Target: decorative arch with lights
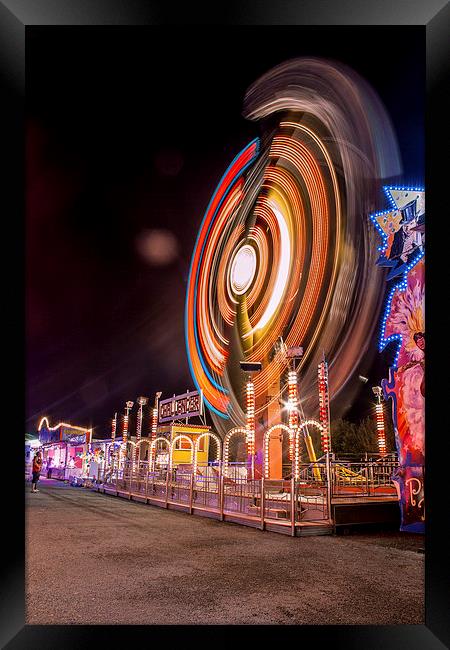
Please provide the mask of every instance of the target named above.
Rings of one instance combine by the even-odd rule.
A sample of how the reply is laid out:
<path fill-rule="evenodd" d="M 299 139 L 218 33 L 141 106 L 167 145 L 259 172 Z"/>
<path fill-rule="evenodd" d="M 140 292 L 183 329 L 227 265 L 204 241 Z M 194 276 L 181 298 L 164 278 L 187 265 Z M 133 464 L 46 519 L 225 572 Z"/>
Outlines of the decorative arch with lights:
<path fill-rule="evenodd" d="M 170 444 L 169 467 L 171 470 L 173 461 L 173 452 L 175 448 L 175 444 L 180 440 L 185 440 L 189 442 L 190 448 L 190 464 L 192 464 L 194 460 L 194 444 L 192 440 L 189 436 L 183 434 L 179 434 L 174 438 Z"/>
<path fill-rule="evenodd" d="M 264 437 L 264 474 L 265 478 L 269 478 L 269 465 L 270 461 L 269 452 L 269 444 L 270 438 L 273 432 L 278 430 L 283 431 L 287 433 L 290 440 L 293 435 L 293 432 L 291 428 L 283 424 L 275 424 L 266 431 Z"/>
<path fill-rule="evenodd" d="M 229 463 L 229 448 L 230 442 L 232 437 L 236 435 L 242 435 L 247 441 L 248 432 L 246 428 L 241 427 L 237 427 L 232 429 L 225 434 L 223 445 L 223 463 L 224 467 L 227 467 Z"/>
<path fill-rule="evenodd" d="M 200 441 L 207 437 L 214 440 L 216 445 L 216 455 L 215 459 L 217 463 L 221 458 L 221 439 L 215 434 L 209 431 L 203 433 L 196 439 L 194 449 L 194 474 L 198 473 L 197 472 L 198 460 L 198 454 L 200 446 Z"/>
<path fill-rule="evenodd" d="M 150 443 L 150 452 L 149 456 L 152 469 L 154 471 L 155 468 L 156 454 L 157 443 L 164 443 L 170 455 L 171 446 L 170 448 L 170 442 L 164 437 L 160 436 L 152 439 Z"/>

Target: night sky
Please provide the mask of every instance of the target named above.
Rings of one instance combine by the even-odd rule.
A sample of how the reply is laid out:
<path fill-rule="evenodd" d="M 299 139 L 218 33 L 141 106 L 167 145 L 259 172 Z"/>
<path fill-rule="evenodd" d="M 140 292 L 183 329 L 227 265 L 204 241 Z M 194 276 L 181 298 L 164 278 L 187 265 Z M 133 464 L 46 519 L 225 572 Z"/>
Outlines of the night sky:
<path fill-rule="evenodd" d="M 63 419 L 74 424 L 96 427 L 95 435 L 107 434 L 113 411 L 123 411 L 124 401 L 163 390 L 163 398 L 193 388 L 185 352 L 183 323 L 186 282 L 197 231 L 211 195 L 230 160 L 260 131 L 240 115 L 246 88 L 271 67 L 289 58 L 312 55 L 332 58 L 350 65 L 374 86 L 386 106 L 397 131 L 404 169 L 403 177 L 386 181 L 423 185 L 425 52 L 424 29 L 419 27 L 353 27 L 119 28 L 65 28 L 33 28 L 27 35 L 27 432 L 35 431 L 40 416 L 49 415 L 51 423 Z M 165 229 L 172 236 L 173 254 L 168 263 L 154 267 L 142 253 L 142 243 L 150 229 Z M 367 415 L 372 399 L 370 387 L 386 376 L 390 355 L 375 353 L 368 380 L 348 414 L 351 419 Z M 382 194 L 379 209 L 388 208 Z"/>

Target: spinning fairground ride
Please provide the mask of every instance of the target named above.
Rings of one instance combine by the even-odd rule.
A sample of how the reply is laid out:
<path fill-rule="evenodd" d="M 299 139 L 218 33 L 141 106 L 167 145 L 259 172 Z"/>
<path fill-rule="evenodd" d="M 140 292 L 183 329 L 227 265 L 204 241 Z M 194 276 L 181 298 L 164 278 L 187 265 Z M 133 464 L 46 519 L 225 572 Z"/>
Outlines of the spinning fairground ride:
<path fill-rule="evenodd" d="M 335 403 L 360 368 L 378 320 L 382 299 L 382 274 L 373 273 L 378 248 L 368 217 L 379 201 L 382 179 L 400 173 L 396 141 L 388 116 L 374 92 L 356 73 L 342 65 L 313 58 L 288 61 L 269 71 L 249 88 L 244 99 L 244 117 L 255 122 L 261 134 L 238 152 L 223 175 L 206 209 L 192 256 L 185 307 L 185 336 L 191 375 L 224 442 L 224 464 L 228 462 L 233 437 L 245 439 L 247 462 L 255 477 L 280 478 L 283 472 L 297 475 L 304 455 L 311 462 L 330 450 L 329 394 Z M 240 367 L 255 368 L 259 362 L 261 371 L 246 375 Z M 311 431 L 320 431 L 320 442 L 314 444 Z"/>

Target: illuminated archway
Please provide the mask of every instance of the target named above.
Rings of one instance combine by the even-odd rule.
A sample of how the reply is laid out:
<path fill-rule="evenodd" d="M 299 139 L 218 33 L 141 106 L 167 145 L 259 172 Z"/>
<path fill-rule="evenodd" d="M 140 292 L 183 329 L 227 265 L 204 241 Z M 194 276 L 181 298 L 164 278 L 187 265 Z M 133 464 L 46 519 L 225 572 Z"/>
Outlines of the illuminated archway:
<path fill-rule="evenodd" d="M 248 433 L 246 429 L 241 427 L 236 427 L 238 428 L 234 428 L 227 432 L 224 439 L 223 454 L 223 466 L 226 468 L 229 462 L 229 447 L 230 441 L 233 436 L 237 434 L 241 434 L 246 438 Z"/>
<path fill-rule="evenodd" d="M 133 448 L 136 447 L 136 443 L 133 441 L 129 439 L 127 439 L 126 443 L 122 443 L 122 452 L 123 462 L 124 464 L 128 462 L 128 461 L 132 461 L 133 455 Z"/>
<path fill-rule="evenodd" d="M 293 435 L 293 431 L 286 425 L 282 424 L 275 424 L 266 431 L 264 435 L 263 451 L 264 455 L 264 474 L 265 478 L 269 478 L 269 443 L 272 432 L 278 429 L 282 430 L 287 432 L 290 437 Z"/>
<path fill-rule="evenodd" d="M 150 450 L 151 443 L 149 439 L 145 437 L 143 438 L 141 438 L 136 444 L 136 448 L 140 447 L 142 445 L 147 445 L 149 450 Z"/>
<path fill-rule="evenodd" d="M 148 462 L 150 462 L 151 450 L 151 444 L 149 439 L 144 437 L 135 443 L 135 446 L 136 450 L 142 446 L 140 445 L 147 445 L 148 447 Z M 141 460 L 138 462 L 146 462 Z M 141 453 L 140 456 L 141 458 Z"/>
<path fill-rule="evenodd" d="M 316 427 L 322 434 L 326 428 L 322 424 L 315 420 L 305 420 L 297 427 L 295 432 L 294 473 L 295 478 L 298 479 L 300 475 L 300 434 L 306 427 L 311 426 Z M 310 462 L 316 463 L 316 458 L 314 449 L 312 445 L 312 441 L 309 435 L 305 436 L 305 443 L 307 448 Z M 320 479 L 320 471 L 318 467 L 314 465 L 314 473 L 317 479 Z"/>
<path fill-rule="evenodd" d="M 221 441 L 219 437 L 215 434 L 211 432 L 205 432 L 200 435 L 197 439 L 195 443 L 194 454 L 194 474 L 198 473 L 197 472 L 198 455 L 199 447 L 200 440 L 206 437 L 213 438 L 216 443 L 216 461 L 219 461 L 221 457 Z"/>
<path fill-rule="evenodd" d="M 156 452 L 155 454 L 156 449 L 156 445 L 158 442 L 162 442 L 166 444 L 168 448 L 170 455 L 170 444 L 168 440 L 164 437 L 158 437 L 154 439 L 151 442 L 149 449 L 150 450 L 149 457 L 150 467 L 153 472 L 155 468 Z"/>
<path fill-rule="evenodd" d="M 182 434 L 178 434 L 173 440 L 170 444 L 169 467 L 169 469 L 172 469 L 173 451 L 174 451 L 175 443 L 179 440 L 184 439 L 188 441 L 190 445 L 191 456 L 190 459 L 190 464 L 192 464 L 194 460 L 194 445 L 192 439 L 186 435 Z"/>

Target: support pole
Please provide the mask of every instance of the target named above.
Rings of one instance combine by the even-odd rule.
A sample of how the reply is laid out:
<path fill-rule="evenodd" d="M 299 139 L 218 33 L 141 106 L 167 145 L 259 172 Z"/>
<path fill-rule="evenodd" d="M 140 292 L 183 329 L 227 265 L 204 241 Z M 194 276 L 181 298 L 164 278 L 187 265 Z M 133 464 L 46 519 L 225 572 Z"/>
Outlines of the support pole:
<path fill-rule="evenodd" d="M 134 467 L 134 466 L 133 462 L 130 462 L 129 465 L 130 474 L 129 487 L 129 500 L 131 500 L 132 482 Z"/>
<path fill-rule="evenodd" d="M 369 497 L 370 495 L 370 489 L 372 485 L 373 490 L 375 489 L 374 482 L 373 462 L 370 462 L 369 465 Z"/>
<path fill-rule="evenodd" d="M 290 369 L 288 377 L 288 391 L 289 427 L 289 460 L 292 461 L 294 457 L 295 438 L 295 434 L 298 424 L 298 395 L 297 374 L 295 369 Z"/>
<path fill-rule="evenodd" d="M 293 476 L 291 478 L 291 496 L 290 507 L 291 513 L 290 511 L 291 519 L 291 536 L 295 536 L 295 509 L 296 503 L 295 484 L 295 480 Z"/>
<path fill-rule="evenodd" d="M 224 485 L 223 464 L 220 469 L 219 480 L 219 493 L 220 515 L 220 520 L 223 521 L 224 519 Z"/>
<path fill-rule="evenodd" d="M 250 376 L 246 385 L 246 432 L 247 452 L 247 466 L 250 464 L 251 478 L 252 480 L 254 477 L 254 464 L 255 442 L 255 397 L 254 384 Z M 249 459 L 250 463 L 248 463 Z"/>
<path fill-rule="evenodd" d="M 383 405 L 381 399 L 381 392 L 377 395 L 376 412 L 377 439 L 378 445 L 378 449 L 381 456 L 386 456 L 386 438 L 385 433 L 384 414 Z"/>
<path fill-rule="evenodd" d="M 193 497 L 194 477 L 194 473 L 191 473 L 190 480 L 190 488 L 189 507 L 189 513 L 192 514 L 193 510 Z"/>
<path fill-rule="evenodd" d="M 332 497 L 332 477 L 330 459 L 330 452 L 326 452 L 326 476 L 327 482 L 326 487 L 327 503 L 327 507 L 328 519 L 332 521 L 332 505 L 331 501 Z"/>
<path fill-rule="evenodd" d="M 141 396 L 137 398 L 137 403 L 139 404 L 139 408 L 137 417 L 136 438 L 136 445 L 133 451 L 133 468 L 134 468 L 136 461 L 139 466 L 140 458 L 140 444 L 142 432 L 143 411 L 143 407 L 147 404 L 149 398 Z"/>
<path fill-rule="evenodd" d="M 323 352 L 323 359 L 318 366 L 318 377 L 319 399 L 319 419 L 323 428 L 321 438 L 322 446 L 322 450 L 324 454 L 331 450 L 330 419 L 329 385 L 328 376 L 328 366 Z"/>
<path fill-rule="evenodd" d="M 66 478 L 66 472 L 68 461 L 68 442 L 66 441 L 65 457 L 64 468 L 64 481 Z"/>
<path fill-rule="evenodd" d="M 127 451 L 128 431 L 129 412 L 133 406 L 134 403 L 131 401 L 127 401 L 125 411 L 123 423 L 122 441 L 121 458 L 124 467 L 125 465 Z"/>
<path fill-rule="evenodd" d="M 261 522 L 260 529 L 263 530 L 265 529 L 265 495 L 264 476 L 262 476 L 260 480 L 261 480 L 261 497 L 260 501 L 261 513 L 260 511 Z"/>
<path fill-rule="evenodd" d="M 149 467 L 147 464 L 147 470 L 145 473 L 145 503 L 148 504 L 148 483 L 149 471 Z"/>
<path fill-rule="evenodd" d="M 169 465 L 166 469 L 166 486 L 165 505 L 166 510 L 168 507 L 168 493 L 169 477 L 169 473 L 171 470 Z"/>
<path fill-rule="evenodd" d="M 152 471 L 154 471 L 154 467 L 156 456 L 156 445 L 151 446 L 151 444 L 157 437 L 158 416 L 159 406 L 159 399 L 163 393 L 158 391 L 155 395 L 154 406 L 152 410 L 151 425 L 150 437 L 151 441 L 149 451 L 149 455 L 150 467 L 152 467 Z"/>

